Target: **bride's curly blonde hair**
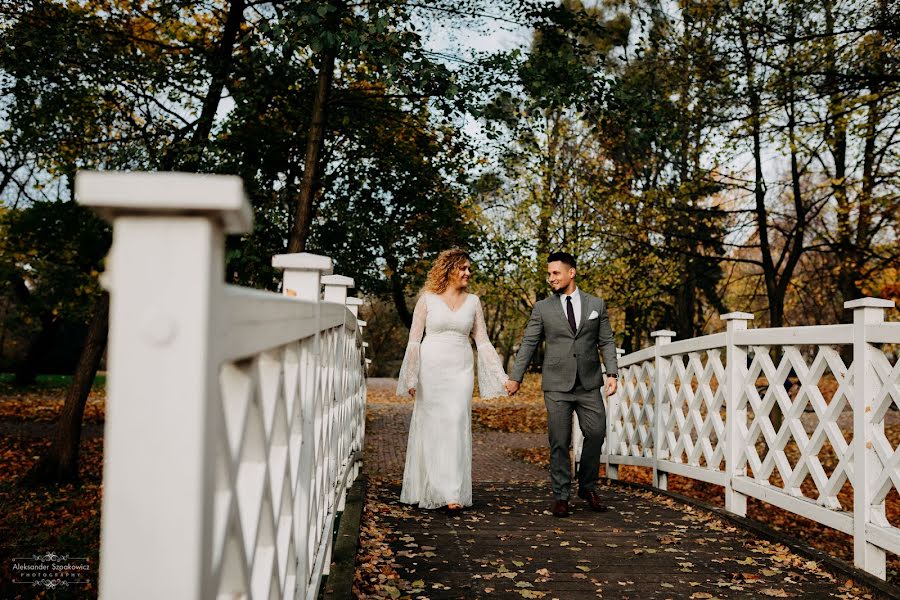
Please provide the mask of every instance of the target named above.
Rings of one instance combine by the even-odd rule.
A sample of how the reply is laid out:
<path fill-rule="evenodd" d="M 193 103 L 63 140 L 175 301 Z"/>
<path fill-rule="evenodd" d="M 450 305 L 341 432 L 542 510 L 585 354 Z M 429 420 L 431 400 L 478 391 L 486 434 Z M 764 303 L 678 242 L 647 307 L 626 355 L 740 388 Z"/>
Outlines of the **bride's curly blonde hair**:
<path fill-rule="evenodd" d="M 428 274 L 424 289 L 425 291 L 437 294 L 443 293 L 449 285 L 452 273 L 467 261 L 470 261 L 470 255 L 465 251 L 458 248 L 455 248 L 443 251 L 439 254 Z"/>

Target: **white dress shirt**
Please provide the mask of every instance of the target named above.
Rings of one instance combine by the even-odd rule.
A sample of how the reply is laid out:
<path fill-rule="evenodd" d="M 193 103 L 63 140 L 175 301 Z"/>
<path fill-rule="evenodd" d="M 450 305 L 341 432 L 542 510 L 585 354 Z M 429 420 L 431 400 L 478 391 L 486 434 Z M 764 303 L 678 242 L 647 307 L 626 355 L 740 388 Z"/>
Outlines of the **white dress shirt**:
<path fill-rule="evenodd" d="M 578 288 L 576 287 L 575 291 L 569 296 L 560 293 L 560 298 L 564 315 L 567 315 L 567 298 L 571 296 L 576 326 L 576 330 L 580 326 L 581 314 L 581 300 Z"/>

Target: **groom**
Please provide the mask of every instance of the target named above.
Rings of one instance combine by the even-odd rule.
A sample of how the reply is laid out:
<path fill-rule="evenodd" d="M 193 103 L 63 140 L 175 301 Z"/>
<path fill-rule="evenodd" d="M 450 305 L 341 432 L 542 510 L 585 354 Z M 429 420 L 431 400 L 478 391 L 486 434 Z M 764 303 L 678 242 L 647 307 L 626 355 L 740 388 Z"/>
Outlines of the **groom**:
<path fill-rule="evenodd" d="M 607 510 L 596 491 L 601 450 L 605 434 L 606 416 L 602 394 L 603 379 L 598 349 L 602 351 L 606 377 L 606 391 L 608 395 L 616 391 L 617 363 L 615 344 L 604 301 L 581 290 L 575 285 L 576 263 L 572 254 L 557 251 L 548 256 L 548 280 L 555 294 L 535 304 L 506 386 L 511 396 L 517 392 L 527 367 L 540 341 L 547 340 L 542 371 L 542 386 L 548 417 L 551 483 L 555 500 L 552 506 L 552 515 L 559 517 L 569 516 L 568 500 L 571 486 L 570 448 L 573 410 L 577 415 L 584 439 L 578 476 L 578 495 L 589 503 L 592 510 L 602 512 Z"/>

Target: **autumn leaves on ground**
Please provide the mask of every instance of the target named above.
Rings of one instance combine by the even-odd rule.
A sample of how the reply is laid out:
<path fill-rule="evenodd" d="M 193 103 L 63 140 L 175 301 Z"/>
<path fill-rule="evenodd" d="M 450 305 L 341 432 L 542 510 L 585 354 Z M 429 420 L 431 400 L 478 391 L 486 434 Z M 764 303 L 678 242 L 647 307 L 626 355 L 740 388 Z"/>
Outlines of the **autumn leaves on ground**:
<path fill-rule="evenodd" d="M 80 465 L 81 485 L 29 488 L 21 486 L 20 481 L 48 445 L 54 420 L 62 407 L 66 381 L 53 381 L 41 383 L 23 390 L 16 390 L 0 379 L 0 504 L 0 598 L 90 598 L 96 596 L 97 568 L 99 552 L 100 512 L 102 485 L 102 435 L 92 435 L 103 420 L 105 391 L 98 385 L 93 389 L 85 410 L 86 431 L 82 434 Z M 76 589 L 40 590 L 27 585 L 13 583 L 11 559 L 47 552 L 88 559 L 90 568 L 86 578 L 91 582 Z"/>

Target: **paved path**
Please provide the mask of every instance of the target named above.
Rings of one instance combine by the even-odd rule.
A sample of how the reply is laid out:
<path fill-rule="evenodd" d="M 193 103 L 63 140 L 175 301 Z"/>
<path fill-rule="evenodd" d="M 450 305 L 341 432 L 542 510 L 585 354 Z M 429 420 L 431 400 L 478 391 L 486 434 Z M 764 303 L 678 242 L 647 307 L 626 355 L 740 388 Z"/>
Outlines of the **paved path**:
<path fill-rule="evenodd" d="M 549 482 L 547 471 L 543 468 L 512 458 L 509 453 L 513 449 L 534 447 L 547 444 L 546 434 L 506 433 L 487 431 L 473 431 L 473 461 L 472 470 L 473 482 L 490 481 L 545 481 Z M 364 461 L 364 470 L 367 474 L 394 480 L 402 479 L 408 431 L 412 410 L 412 403 L 406 404 L 375 404 L 368 407 L 366 442 Z"/>
<path fill-rule="evenodd" d="M 658 494 L 604 484 L 600 492 L 612 509 L 606 513 L 591 513 L 585 503 L 575 498 L 572 517 L 558 520 L 549 513 L 550 497 L 547 471 L 513 458 L 510 449 L 546 445 L 546 435 L 474 431 L 473 438 L 474 506 L 455 517 L 398 503 L 412 403 L 369 404 L 364 468 L 372 478 L 363 525 L 370 534 L 374 527 L 382 537 L 387 571 L 397 574 L 386 580 L 384 573 L 360 570 L 357 575 L 368 582 L 373 597 L 416 598 L 541 598 L 550 599 L 589 598 L 641 599 L 646 598 L 710 599 L 715 598 L 867 598 L 867 591 L 843 586 L 846 577 L 829 573 L 825 567 L 795 554 L 785 547 L 765 541 L 713 515 Z M 391 389 L 393 380 L 370 380 L 370 389 Z"/>

